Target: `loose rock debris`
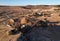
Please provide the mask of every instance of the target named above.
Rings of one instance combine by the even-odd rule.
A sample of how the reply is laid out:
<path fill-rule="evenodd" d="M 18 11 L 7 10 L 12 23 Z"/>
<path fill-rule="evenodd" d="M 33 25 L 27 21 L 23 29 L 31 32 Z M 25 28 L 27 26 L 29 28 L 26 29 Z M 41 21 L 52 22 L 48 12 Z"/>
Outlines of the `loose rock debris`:
<path fill-rule="evenodd" d="M 30 29 L 33 29 L 35 27 L 45 27 L 43 28 L 48 27 L 48 25 L 46 21 L 38 20 L 37 20 L 34 22 L 35 21 L 30 19 L 32 18 L 22 17 L 24 18 L 20 18 L 22 19 L 18 21 L 14 21 L 13 19 L 9 19 L 8 24 L 9 25 L 13 28 L 16 28 L 12 30 L 8 33 L 12 34 L 16 34 L 14 33 L 21 31 L 19 32 L 26 33 L 30 31 L 32 30 Z M 13 21 L 13 22 L 12 23 L 12 21 Z"/>

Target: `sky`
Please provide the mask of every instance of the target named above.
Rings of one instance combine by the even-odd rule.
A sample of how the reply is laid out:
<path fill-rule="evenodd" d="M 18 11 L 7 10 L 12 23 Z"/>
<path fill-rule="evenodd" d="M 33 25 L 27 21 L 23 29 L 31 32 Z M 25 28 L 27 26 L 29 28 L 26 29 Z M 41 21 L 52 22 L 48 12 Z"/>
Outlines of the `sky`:
<path fill-rule="evenodd" d="M 60 5 L 60 0 L 0 0 L 0 5 L 10 5 L 14 6 L 23 5 L 21 6 L 28 5 Z"/>

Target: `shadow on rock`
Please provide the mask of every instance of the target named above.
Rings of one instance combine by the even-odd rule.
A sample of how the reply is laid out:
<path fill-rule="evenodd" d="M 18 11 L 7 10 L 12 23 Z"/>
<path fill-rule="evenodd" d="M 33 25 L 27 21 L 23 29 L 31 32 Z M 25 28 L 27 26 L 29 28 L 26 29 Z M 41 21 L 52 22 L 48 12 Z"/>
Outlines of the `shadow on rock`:
<path fill-rule="evenodd" d="M 31 32 L 24 34 L 23 34 L 16 40 L 19 41 L 60 41 L 59 37 L 60 39 L 60 26 L 52 26 L 54 27 L 49 27 L 46 29 L 42 27 L 36 28 L 35 27 L 32 31 L 31 29 Z M 54 30 L 49 29 L 49 28 L 53 28 Z"/>

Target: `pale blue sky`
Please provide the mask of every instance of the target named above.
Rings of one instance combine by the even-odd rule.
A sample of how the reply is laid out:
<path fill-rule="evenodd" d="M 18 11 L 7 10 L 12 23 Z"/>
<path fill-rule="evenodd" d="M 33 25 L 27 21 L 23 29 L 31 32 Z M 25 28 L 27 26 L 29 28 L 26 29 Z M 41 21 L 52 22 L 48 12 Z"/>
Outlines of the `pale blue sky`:
<path fill-rule="evenodd" d="M 60 0 L 0 0 L 0 5 L 60 5 Z"/>

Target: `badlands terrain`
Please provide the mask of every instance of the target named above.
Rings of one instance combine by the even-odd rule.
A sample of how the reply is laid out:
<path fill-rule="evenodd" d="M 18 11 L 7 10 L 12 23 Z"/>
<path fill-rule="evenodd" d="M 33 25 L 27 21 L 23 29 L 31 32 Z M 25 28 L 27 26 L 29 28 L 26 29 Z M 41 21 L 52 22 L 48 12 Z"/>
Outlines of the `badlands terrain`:
<path fill-rule="evenodd" d="M 29 6 L 0 6 L 0 41 L 60 41 L 60 6 L 58 5 L 35 5 L 37 6 L 31 5 L 27 5 Z M 20 19 L 19 20 L 23 18 L 24 17 L 28 17 L 33 19 L 34 21 L 34 19 L 39 20 L 44 20 L 42 21 L 46 20 L 50 22 L 49 23 L 53 25 L 52 27 L 50 26 L 46 28 L 41 27 L 37 27 L 33 28 L 31 32 L 26 34 L 27 35 L 22 36 L 24 35 L 20 35 L 22 34 L 20 33 L 13 35 L 9 35 L 6 33 L 12 29 L 12 28 L 8 26 L 7 27 L 7 22 L 8 18 L 16 19 Z"/>

